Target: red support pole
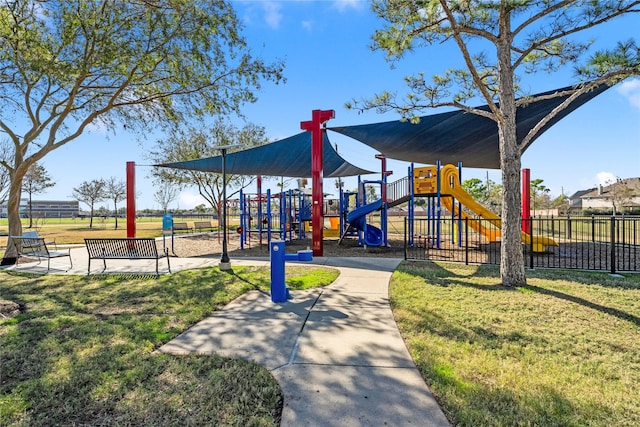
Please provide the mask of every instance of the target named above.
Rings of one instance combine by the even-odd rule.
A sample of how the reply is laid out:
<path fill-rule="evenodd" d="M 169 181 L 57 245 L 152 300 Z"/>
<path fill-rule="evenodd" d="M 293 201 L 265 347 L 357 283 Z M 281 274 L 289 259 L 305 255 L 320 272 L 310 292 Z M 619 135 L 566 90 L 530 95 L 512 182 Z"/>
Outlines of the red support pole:
<path fill-rule="evenodd" d="M 531 218 L 530 201 L 530 169 L 524 168 L 522 171 L 522 231 L 528 233 L 529 231 L 529 222 Z"/>
<path fill-rule="evenodd" d="M 386 184 L 385 177 L 388 176 L 388 172 L 386 168 L 386 156 L 382 154 L 377 154 L 374 158 L 381 160 L 381 198 L 383 203 L 387 203 Z"/>
<path fill-rule="evenodd" d="M 135 193 L 135 162 L 126 162 L 126 186 L 127 194 L 126 198 L 127 204 L 126 210 L 127 224 L 127 238 L 135 238 L 136 234 L 136 220 Z"/>
<path fill-rule="evenodd" d="M 300 122 L 301 129 L 311 132 L 312 136 L 312 229 L 312 250 L 314 256 L 323 256 L 323 161 L 323 133 L 321 127 L 326 121 L 335 117 L 335 110 L 312 110 L 312 120 Z"/>

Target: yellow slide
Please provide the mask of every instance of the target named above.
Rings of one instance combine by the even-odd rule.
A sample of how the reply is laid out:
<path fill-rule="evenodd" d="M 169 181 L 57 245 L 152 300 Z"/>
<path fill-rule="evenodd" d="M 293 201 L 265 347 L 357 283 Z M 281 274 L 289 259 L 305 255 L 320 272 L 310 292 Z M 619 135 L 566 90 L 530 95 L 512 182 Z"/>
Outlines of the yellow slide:
<path fill-rule="evenodd" d="M 475 230 L 487 238 L 491 242 L 495 242 L 500 236 L 500 232 L 501 222 L 500 217 L 477 202 L 461 187 L 457 167 L 451 164 L 448 164 L 440 169 L 441 183 L 441 193 L 451 195 L 459 202 L 477 215 L 489 221 L 492 227 L 485 227 L 478 221 L 470 221 L 469 224 Z M 428 167 L 426 168 L 419 168 L 414 175 L 415 180 L 415 189 L 424 188 L 433 188 L 433 184 L 426 184 L 425 177 L 430 178 L 435 178 L 435 167 Z M 533 236 L 533 243 L 532 247 L 534 252 L 544 252 L 547 246 L 558 246 L 557 242 L 552 239 L 547 237 Z M 471 218 L 465 211 L 460 212 L 454 204 L 451 198 L 444 197 L 440 199 L 443 206 L 455 215 L 461 215 L 461 218 Z M 526 245 L 531 245 L 531 237 L 529 234 L 522 232 L 522 240 Z M 420 195 L 416 190 L 415 195 Z M 419 184 L 420 178 L 423 181 Z"/>

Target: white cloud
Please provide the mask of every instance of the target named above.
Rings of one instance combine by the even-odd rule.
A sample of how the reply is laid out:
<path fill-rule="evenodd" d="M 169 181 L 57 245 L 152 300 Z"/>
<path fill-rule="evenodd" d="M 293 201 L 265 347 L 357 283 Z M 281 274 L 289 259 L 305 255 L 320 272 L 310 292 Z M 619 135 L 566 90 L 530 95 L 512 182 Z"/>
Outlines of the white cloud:
<path fill-rule="evenodd" d="M 313 24 L 312 22 L 307 20 L 303 20 L 301 23 L 302 27 L 306 30 L 310 32 L 313 28 Z"/>
<path fill-rule="evenodd" d="M 614 173 L 608 172 L 603 171 L 596 174 L 596 181 L 598 185 L 602 185 L 604 186 L 609 185 L 615 182 L 616 182 L 617 177 Z"/>
<path fill-rule="evenodd" d="M 353 9 L 360 10 L 364 8 L 368 3 L 364 0 L 333 0 L 333 7 L 337 9 L 341 12 L 343 12 L 348 9 Z"/>
<path fill-rule="evenodd" d="M 627 99 L 633 108 L 640 109 L 640 79 L 636 78 L 628 80 L 624 81 L 619 87 L 618 85 L 617 91 Z"/>
<path fill-rule="evenodd" d="M 265 13 L 264 18 L 267 25 L 273 29 L 278 29 L 283 16 L 281 12 L 282 6 L 280 2 L 270 1 L 264 1 L 260 3 Z"/>

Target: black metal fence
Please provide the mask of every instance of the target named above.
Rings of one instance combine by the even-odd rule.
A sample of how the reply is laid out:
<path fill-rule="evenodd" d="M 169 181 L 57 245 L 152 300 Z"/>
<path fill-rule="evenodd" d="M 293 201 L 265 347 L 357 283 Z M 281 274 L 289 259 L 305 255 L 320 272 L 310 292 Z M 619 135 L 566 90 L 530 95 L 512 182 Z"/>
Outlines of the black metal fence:
<path fill-rule="evenodd" d="M 525 265 L 530 268 L 536 267 L 608 271 L 612 274 L 618 272 L 640 272 L 640 217 L 618 216 L 593 216 L 588 217 L 534 218 L 523 221 L 525 228 L 532 239 L 523 234 L 523 248 Z M 408 223 L 405 219 L 405 259 L 414 260 L 439 260 L 477 264 L 500 264 L 500 229 L 494 225 L 496 221 L 481 219 L 462 219 L 443 218 L 439 219 L 414 219 L 413 235 L 408 235 Z"/>

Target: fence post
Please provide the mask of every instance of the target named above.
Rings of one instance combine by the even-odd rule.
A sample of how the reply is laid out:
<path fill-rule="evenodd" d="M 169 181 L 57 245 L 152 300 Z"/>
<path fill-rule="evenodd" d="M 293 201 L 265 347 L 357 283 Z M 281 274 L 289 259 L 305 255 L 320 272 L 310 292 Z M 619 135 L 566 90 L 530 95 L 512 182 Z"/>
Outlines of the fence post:
<path fill-rule="evenodd" d="M 465 223 L 465 265 L 469 265 L 469 247 L 468 228 L 468 222 L 469 218 L 465 217 L 464 219 Z"/>
<path fill-rule="evenodd" d="M 533 249 L 534 245 L 533 240 L 533 217 L 529 217 L 528 219 L 529 223 L 529 231 L 530 249 L 529 247 L 530 252 L 529 257 L 530 265 L 530 269 L 533 269 L 534 258 L 533 253 L 534 253 Z"/>
<path fill-rule="evenodd" d="M 616 219 L 612 214 L 610 222 L 610 241 L 611 245 L 610 260 L 611 265 L 610 268 L 610 273 L 615 275 L 616 269 L 616 237 L 615 239 L 616 233 Z"/>
<path fill-rule="evenodd" d="M 404 259 L 407 260 L 407 255 L 408 247 L 407 249 L 408 243 L 407 235 L 408 223 L 408 219 L 406 216 L 404 219 Z"/>

